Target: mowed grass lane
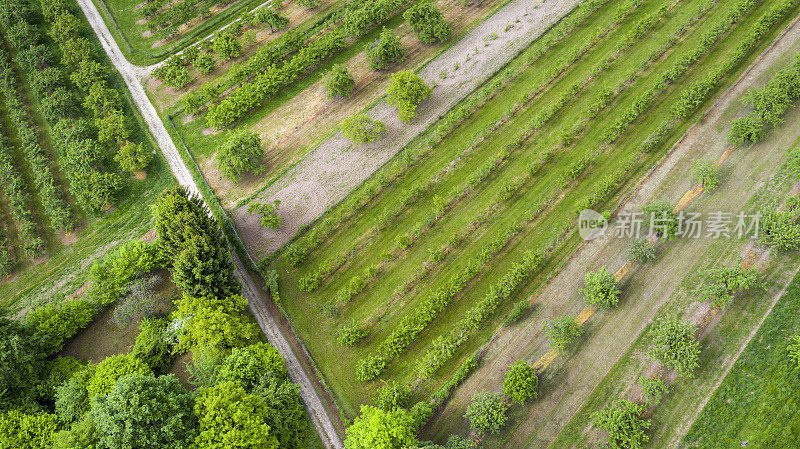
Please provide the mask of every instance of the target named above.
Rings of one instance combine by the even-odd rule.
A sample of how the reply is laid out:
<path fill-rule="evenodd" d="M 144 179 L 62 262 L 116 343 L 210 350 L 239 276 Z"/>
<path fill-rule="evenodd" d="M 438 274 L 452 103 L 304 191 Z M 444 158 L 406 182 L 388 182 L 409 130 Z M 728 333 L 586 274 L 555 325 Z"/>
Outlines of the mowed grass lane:
<path fill-rule="evenodd" d="M 380 325 L 374 328 L 366 344 L 354 350 L 339 349 L 333 339 L 333 332 L 339 324 L 368 315 L 390 296 L 396 285 L 427 256 L 428 251 L 435 248 L 479 213 L 493 198 L 506 179 L 499 175 L 488 182 L 483 191 L 457 206 L 459 210 L 450 212 L 441 225 L 414 245 L 404 260 L 375 287 L 353 301 L 354 308 L 336 320 L 327 321 L 322 314 L 321 307 L 325 299 L 331 297 L 347 276 L 381 255 L 379 250 L 369 252 L 350 264 L 313 295 L 313 302 L 297 294 L 294 276 L 284 276 L 287 267 L 279 263 L 285 304 L 300 333 L 304 334 L 302 323 L 314 323 L 310 331 L 331 335 L 331 341 L 306 341 L 331 385 L 340 385 L 351 401 L 334 386 L 334 391 L 342 402 L 356 404 L 367 399 L 378 384 L 354 383 L 353 372 L 356 360 L 373 350 L 414 305 L 464 267 L 467 260 L 541 199 L 549 196 L 556 181 L 577 161 L 600 146 L 600 137 L 607 127 L 680 56 L 694 48 L 695 40 L 715 23 L 720 14 L 715 12 L 710 20 L 700 22 L 680 44 L 594 121 L 585 137 L 565 150 L 557 150 L 555 158 L 542 172 L 539 178 L 518 197 L 506 210 L 484 226 L 469 246 L 451 257 L 442 269 L 426 279 L 430 282 L 418 287 L 416 291 L 396 304 Z M 386 376 L 406 381 L 415 361 L 430 340 L 446 331 L 499 278 L 524 250 L 542 248 L 553 235 L 569 225 L 575 203 L 594 189 L 597 181 L 617 168 L 619 160 L 634 152 L 638 145 L 667 115 L 682 86 L 693 78 L 703 74 L 702 66 L 722 57 L 725 49 L 733 45 L 735 32 L 764 9 L 763 3 L 710 53 L 707 60 L 691 70 L 686 78 L 669 89 L 667 93 L 641 121 L 634 124 L 623 139 L 610 147 L 608 155 L 601 156 L 578 183 L 574 183 L 566 196 L 522 237 L 517 238 L 492 261 L 490 269 L 458 299 L 420 335 L 407 354 L 391 367 Z M 595 99 L 587 92 L 586 99 L 577 101 L 546 128 L 522 154 L 536 155 L 548 148 L 556 146 L 561 130 L 572 126 L 587 103 Z M 301 273 L 313 268 L 315 261 L 329 251 L 333 253 L 359 234 L 352 235 L 358 225 L 363 231 L 371 227 L 357 222 L 332 240 L 297 272 Z M 643 45 L 635 46 L 631 53 L 639 53 L 638 63 L 634 57 L 621 59 L 635 67 L 674 30 L 669 24 L 647 37 Z M 592 66 L 589 61 L 578 65 L 541 98 L 542 103 L 557 96 L 558 88 L 585 78 Z M 408 178 L 422 179 L 436 168 L 431 160 L 468 133 L 458 132 L 439 147 L 431 157 L 410 173 Z M 397 232 L 406 229 L 402 223 L 413 223 L 413 217 L 431 205 L 436 192 L 431 192 L 396 223 Z M 503 177 L 521 173 L 529 160 L 520 157 L 509 162 Z M 687 2 L 669 19 L 674 28 L 680 25 L 680 13 L 691 14 L 700 2 Z M 578 32 L 552 53 L 555 58 L 561 50 L 565 54 L 585 40 Z M 609 83 L 615 83 L 627 67 L 621 62 L 615 71 L 609 71 Z M 637 14 L 647 14 L 647 7 L 657 8 L 661 3 L 647 2 L 626 23 L 635 23 Z M 599 44 L 597 57 L 587 57 L 586 61 L 599 60 L 611 48 L 613 40 L 609 40 L 608 49 Z M 541 280 L 536 278 L 517 297 L 522 297 Z M 487 153 L 497 149 L 491 140 L 482 145 Z M 361 221 L 367 221 L 380 206 L 380 200 Z M 616 4 L 612 2 L 602 9 L 611 16 Z M 718 10 L 722 11 L 735 2 L 719 2 Z M 383 195 L 382 201 L 391 202 L 393 189 Z M 525 92 L 531 83 L 518 85 L 518 92 Z M 508 89 L 498 100 L 515 96 Z M 487 119 L 483 113 L 474 118 L 469 123 Z M 475 152 L 475 165 L 481 160 L 481 152 Z M 384 237 L 388 243 L 394 236 L 388 231 Z M 535 65 L 531 71 L 542 72 L 541 67 Z M 478 335 L 473 340 L 480 341 L 486 335 Z M 603 86 L 602 79 L 591 86 Z M 573 238 L 566 244 L 573 245 L 578 242 Z M 461 170 L 471 170 L 467 162 Z M 323 351 L 315 350 L 313 346 L 323 346 Z M 325 353 L 335 356 L 325 361 Z M 596 29 L 598 21 L 593 21 L 592 30 Z M 474 349 L 474 345 L 468 344 L 465 349 Z M 521 115 L 517 120 L 521 124 L 524 119 Z M 441 157 L 443 163 L 449 162 L 446 157 Z"/>

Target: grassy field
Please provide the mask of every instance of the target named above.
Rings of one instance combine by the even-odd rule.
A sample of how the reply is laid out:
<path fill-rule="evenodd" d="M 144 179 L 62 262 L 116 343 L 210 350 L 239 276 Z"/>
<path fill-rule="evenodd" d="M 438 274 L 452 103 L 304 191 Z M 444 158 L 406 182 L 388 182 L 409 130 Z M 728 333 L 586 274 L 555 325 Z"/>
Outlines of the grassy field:
<path fill-rule="evenodd" d="M 199 40 L 214 33 L 218 29 L 234 21 L 244 13 L 263 4 L 266 0 L 237 0 L 209 18 L 194 25 L 189 29 L 180 33 L 176 36 L 163 41 L 161 36 L 143 34 L 147 29 L 145 25 L 137 23 L 142 17 L 136 7 L 143 2 L 139 0 L 93 0 L 126 57 L 131 62 L 138 65 L 149 65 L 157 63 Z"/>
<path fill-rule="evenodd" d="M 787 356 L 788 338 L 798 333 L 800 322 L 800 278 L 795 278 L 788 291 L 777 304 L 718 389 L 714 394 L 683 441 L 688 446 L 713 448 L 730 447 L 746 444 L 755 447 L 790 447 L 795 444 L 800 424 L 795 417 L 800 404 L 800 381 L 796 367 Z"/>
<path fill-rule="evenodd" d="M 629 168 L 596 207 L 611 207 L 628 187 L 657 160 L 692 121 L 682 120 L 656 152 L 638 153 L 641 144 L 670 114 L 670 109 L 685 88 L 723 60 L 770 5 L 762 2 L 754 7 L 684 74 L 658 93 L 655 100 L 613 145 L 604 142 L 604 133 L 681 58 L 693 50 L 699 41 L 738 2 L 722 1 L 644 2 L 615 23 L 621 1 L 609 1 L 565 39 L 548 50 L 544 59 L 529 61 L 538 43 L 514 62 L 524 66 L 515 78 L 432 151 L 386 188 L 356 217 L 345 221 L 296 269 L 281 257 L 272 265 L 281 274 L 280 287 L 284 307 L 331 388 L 345 416 L 354 417 L 358 404 L 368 402 L 381 383 L 353 381 L 353 373 L 360 358 L 377 353 L 382 343 L 421 303 L 478 260 L 484 262 L 440 313 L 391 362 L 382 377 L 415 385 L 418 400 L 427 396 L 452 370 L 459 361 L 490 338 L 516 299 L 530 296 L 547 278 L 551 270 L 560 266 L 579 240 L 571 231 L 576 207 L 595 192 L 608 176 L 620 176 L 622 161 L 630 161 Z M 416 377 L 414 370 L 435 339 L 447 333 L 527 252 L 548 249 L 552 251 L 544 264 L 455 353 L 451 360 L 426 381 Z M 482 182 L 439 214 L 430 213 L 486 161 L 498 156 L 505 144 L 521 133 L 527 136 Z M 328 317 L 330 302 L 353 277 L 374 266 L 381 268 L 363 290 Z M 334 339 L 337 327 L 354 322 L 363 324 L 370 330 L 366 341 L 352 349 L 341 349 Z M 618 52 L 617 46 L 646 17 L 655 14 L 662 5 L 668 9 L 634 44 Z M 397 203 L 413 186 L 436 180 L 397 211 Z M 309 294 L 299 290 L 298 279 L 320 277 L 320 286 Z M 566 145 L 561 137 L 580 122 L 583 129 Z M 532 175 L 529 168 L 549 152 L 553 156 Z M 412 239 L 409 248 L 400 249 L 395 243 L 404 234 Z M 519 179 L 525 182 L 507 198 L 497 201 Z M 526 95 L 532 97 L 512 114 L 507 112 Z M 431 253 L 443 248 L 443 258 L 430 264 Z M 540 125 L 541 112 L 554 107 L 555 112 Z M 553 81 L 548 76 L 554 67 L 566 67 Z M 491 133 L 486 131 L 507 114 L 504 124 Z M 485 253 L 498 239 L 506 242 L 498 249 Z M 759 47 L 764 48 L 772 38 L 766 35 Z M 610 61 L 607 67 L 598 67 L 600 61 Z"/>
<path fill-rule="evenodd" d="M 178 100 L 185 94 L 150 81 L 148 89 L 151 97 L 163 115 L 171 116 L 176 128 L 198 162 L 206 178 L 226 208 L 232 207 L 270 184 L 290 167 L 300 161 L 313 147 L 336 131 L 341 120 L 372 105 L 383 96 L 391 73 L 404 69 L 415 70 L 446 49 L 508 0 L 486 0 L 478 7 L 462 8 L 457 0 L 436 0 L 435 4 L 443 13 L 453 29 L 453 37 L 445 44 L 426 45 L 419 42 L 399 14 L 385 24 L 402 42 L 407 52 L 405 60 L 392 66 L 388 71 L 370 71 L 364 51 L 378 37 L 381 27 L 372 30 L 352 45 L 321 64 L 230 127 L 231 130 L 249 129 L 259 134 L 267 144 L 266 171 L 258 176 L 249 175 L 236 185 L 222 178 L 214 165 L 212 156 L 230 131 L 210 133 L 204 116 L 189 118 Z M 357 88 L 351 99 L 331 101 L 326 97 L 322 88 L 322 80 L 334 64 L 344 64 L 356 79 Z M 290 23 L 290 27 L 303 29 L 320 19 L 319 14 L 303 18 L 304 22 Z M 225 71 L 217 70 L 208 77 L 202 77 L 201 82 L 212 81 Z M 334 10 L 338 3 L 333 1 L 327 10 Z M 192 91 L 200 85 L 196 82 L 187 88 Z M 249 52 L 233 62 L 244 61 Z"/>

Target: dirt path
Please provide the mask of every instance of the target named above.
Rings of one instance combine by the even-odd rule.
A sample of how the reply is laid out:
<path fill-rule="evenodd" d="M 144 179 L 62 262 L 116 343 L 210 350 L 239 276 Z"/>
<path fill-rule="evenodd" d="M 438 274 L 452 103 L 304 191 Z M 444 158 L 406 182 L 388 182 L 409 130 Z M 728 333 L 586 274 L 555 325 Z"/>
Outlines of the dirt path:
<path fill-rule="evenodd" d="M 277 232 L 262 229 L 257 222 L 257 217 L 247 216 L 245 205 L 234 212 L 234 218 L 241 231 L 245 245 L 254 253 L 269 253 L 277 249 L 295 235 L 300 226 L 308 224 L 342 199 L 401 149 L 496 72 L 545 30 L 575 6 L 581 0 L 566 0 L 538 2 L 527 0 L 512 0 L 456 43 L 450 49 L 427 64 L 417 73 L 428 83 L 435 86 L 432 98 L 422 103 L 418 108 L 419 116 L 410 124 L 402 124 L 397 117 L 397 110 L 382 101 L 367 112 L 369 116 L 386 124 L 389 131 L 384 139 L 373 144 L 355 147 L 338 135 L 322 143 L 308 154 L 306 158 L 288 171 L 260 196 L 259 201 L 280 200 L 284 226 Z M 440 76 L 445 70 L 448 75 L 444 80 Z"/>
<path fill-rule="evenodd" d="M 300 385 L 300 392 L 312 421 L 324 444 L 327 449 L 339 449 L 343 447 L 342 439 L 336 431 L 337 428 L 314 387 L 311 379 L 287 340 L 274 317 L 269 313 L 265 302 L 249 272 L 244 268 L 234 252 L 233 256 L 237 264 L 237 276 L 243 283 L 243 295 L 247 300 L 259 326 L 270 342 L 280 353 L 286 364 L 291 380 Z M 184 164 L 176 147 L 154 107 L 146 95 L 140 80 L 136 75 L 143 71 L 131 65 L 124 57 L 92 0 L 77 0 L 110 59 L 123 78 L 135 102 L 178 182 L 194 194 L 201 196 L 188 168 Z"/>
<path fill-rule="evenodd" d="M 671 242 L 672 248 L 660 257 L 659 263 L 640 267 L 622 283 L 625 298 L 618 310 L 600 313 L 598 319 L 587 322 L 589 337 L 573 355 L 556 360 L 540 379 L 542 395 L 533 404 L 517 409 L 510 427 L 503 431 L 502 441 L 489 440 L 485 447 L 548 447 L 585 402 L 594 389 L 624 354 L 663 304 L 684 293 L 681 287 L 682 277 L 674 276 L 674 272 L 684 272 L 703 260 L 712 243 L 706 239 Z M 529 300 L 538 306 L 533 318 L 500 332 L 487 350 L 483 364 L 464 384 L 431 427 L 434 436 L 455 431 L 466 432 L 466 422 L 460 417 L 474 391 L 495 390 L 501 385 L 506 368 L 518 359 L 536 359 L 547 351 L 548 346 L 541 322 L 568 313 L 576 313 L 584 307 L 579 290 L 584 273 L 604 265 L 614 268 L 623 265 L 627 240 L 608 238 L 591 241 L 571 259 L 546 288 Z M 727 132 L 731 118 L 742 110 L 738 100 L 747 90 L 760 84 L 776 69 L 775 63 L 800 48 L 800 27 L 794 22 L 788 32 L 780 36 L 774 45 L 761 55 L 708 112 L 704 120 L 691 128 L 631 198 L 626 209 L 635 210 L 651 199 L 665 197 L 675 203 L 690 186 L 688 174 L 694 159 L 715 160 L 727 149 Z M 744 202 L 740 192 L 754 192 L 764 176 L 768 176 L 800 133 L 796 126 L 785 126 L 760 145 L 735 153 L 721 189 L 710 197 L 702 197 L 692 209 L 707 213 L 713 210 L 738 211 Z M 787 117 L 787 123 L 798 123 L 800 116 L 796 110 L 792 117 Z"/>

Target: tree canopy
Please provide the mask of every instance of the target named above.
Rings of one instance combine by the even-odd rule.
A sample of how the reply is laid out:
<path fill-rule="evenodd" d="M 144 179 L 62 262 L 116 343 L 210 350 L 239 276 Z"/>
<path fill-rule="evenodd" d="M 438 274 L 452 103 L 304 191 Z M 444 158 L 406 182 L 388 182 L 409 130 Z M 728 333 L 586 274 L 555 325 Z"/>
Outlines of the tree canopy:
<path fill-rule="evenodd" d="M 608 447 L 614 449 L 642 449 L 649 439 L 645 432 L 650 426 L 650 420 L 640 418 L 644 411 L 643 407 L 629 400 L 618 400 L 612 405 L 593 415 L 595 425 L 607 431 L 609 435 L 607 439 Z"/>
<path fill-rule="evenodd" d="M 193 410 L 194 400 L 173 375 L 154 377 L 136 373 L 118 379 L 108 394 L 95 400 L 90 411 L 90 417 L 98 433 L 100 444 L 110 449 L 137 449 L 173 447 L 178 448 L 189 448 L 195 435 L 196 421 Z"/>
<path fill-rule="evenodd" d="M 240 448 L 245 449 L 277 449 L 280 445 L 267 422 L 269 410 L 263 398 L 246 392 L 242 386 L 235 382 L 225 381 L 203 390 L 197 396 L 195 406 L 195 412 L 199 422 L 199 431 L 194 441 L 195 447 L 218 449 Z"/>
<path fill-rule="evenodd" d="M 573 316 L 567 315 L 558 319 L 546 323 L 546 334 L 550 342 L 551 347 L 560 351 L 564 351 L 570 346 L 578 340 L 584 331 Z"/>
<path fill-rule="evenodd" d="M 617 305 L 622 291 L 618 288 L 616 279 L 612 273 L 610 273 L 606 267 L 603 267 L 596 271 L 587 273 L 585 277 L 585 284 L 581 291 L 588 303 L 594 305 L 605 308 L 609 308 Z"/>
<path fill-rule="evenodd" d="M 464 416 L 468 419 L 471 428 L 480 432 L 492 434 L 497 433 L 506 423 L 508 419 L 507 414 L 508 405 L 503 400 L 502 395 L 485 392 L 480 392 L 475 394 L 467 408 Z"/>
<path fill-rule="evenodd" d="M 395 409 L 388 411 L 370 406 L 361 406 L 361 413 L 348 428 L 345 443 L 345 449 L 402 449 L 416 444 L 416 430 L 413 426 L 412 419 L 404 409 Z"/>
<path fill-rule="evenodd" d="M 510 396 L 513 401 L 519 404 L 523 404 L 529 399 L 538 397 L 538 376 L 536 370 L 523 360 L 518 360 L 510 368 L 507 372 L 503 384 L 503 393 Z"/>
<path fill-rule="evenodd" d="M 691 376 L 694 370 L 698 365 L 698 361 L 700 350 L 699 343 L 694 336 L 694 330 L 692 326 L 676 317 L 668 317 L 664 316 L 656 320 L 653 324 L 649 334 L 652 340 L 648 353 L 652 357 L 667 367 L 676 370 L 680 375 Z"/>
<path fill-rule="evenodd" d="M 398 108 L 401 121 L 408 123 L 412 121 L 417 115 L 417 108 L 420 103 L 431 96 L 432 90 L 419 76 L 408 70 L 406 70 L 392 74 L 389 87 L 387 93 L 387 103 Z"/>
<path fill-rule="evenodd" d="M 180 340 L 178 348 L 183 351 L 190 349 L 199 352 L 208 352 L 212 354 L 225 354 L 233 348 L 243 346 L 257 335 L 256 327 L 243 312 L 247 307 L 247 300 L 240 295 L 235 295 L 221 298 L 212 296 L 198 297 L 185 296 L 178 301 L 177 310 L 178 314 L 186 320 L 185 331 Z"/>
<path fill-rule="evenodd" d="M 346 98 L 351 96 L 355 88 L 355 81 L 353 77 L 345 66 L 339 64 L 335 64 L 325 80 L 325 87 L 328 97 L 333 98 Z"/>
<path fill-rule="evenodd" d="M 356 144 L 363 144 L 372 142 L 378 140 L 386 131 L 386 126 L 383 122 L 372 119 L 362 112 L 346 118 L 341 125 L 342 132 L 347 139 Z"/>
<path fill-rule="evenodd" d="M 370 68 L 374 70 L 384 70 L 388 68 L 390 64 L 400 61 L 404 58 L 405 52 L 399 39 L 395 36 L 391 30 L 384 28 L 383 29 L 377 40 L 370 45 L 367 49 L 367 55 L 369 62 Z"/>
<path fill-rule="evenodd" d="M 233 132 L 219 149 L 216 154 L 216 160 L 217 168 L 228 178 L 234 182 L 239 182 L 243 177 L 245 172 L 251 172 L 255 174 L 260 174 L 264 168 L 262 164 L 265 154 L 260 136 L 256 133 L 250 132 L 246 130 Z"/>
<path fill-rule="evenodd" d="M 427 1 L 418 2 L 411 6 L 404 12 L 403 17 L 409 24 L 411 28 L 422 42 L 429 44 L 433 43 L 437 40 L 444 42 L 450 38 L 451 30 L 445 21 L 443 15 L 436 7 Z"/>

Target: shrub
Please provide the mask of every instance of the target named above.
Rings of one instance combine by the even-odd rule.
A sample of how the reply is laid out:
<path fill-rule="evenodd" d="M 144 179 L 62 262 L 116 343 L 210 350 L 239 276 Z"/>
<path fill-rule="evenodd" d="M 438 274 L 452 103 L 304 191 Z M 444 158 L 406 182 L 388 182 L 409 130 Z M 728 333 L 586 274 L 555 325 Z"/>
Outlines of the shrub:
<path fill-rule="evenodd" d="M 338 328 L 336 332 L 337 336 L 337 340 L 340 345 L 347 346 L 354 346 L 363 340 L 367 335 L 369 331 L 356 322 L 349 325 L 343 325 Z"/>
<path fill-rule="evenodd" d="M 573 316 L 567 315 L 555 320 L 546 323 L 546 334 L 550 342 L 550 347 L 559 351 L 564 351 L 578 340 L 584 331 Z"/>
<path fill-rule="evenodd" d="M 334 65 L 325 82 L 325 89 L 329 98 L 333 98 L 337 97 L 344 98 L 351 96 L 355 88 L 355 82 L 352 76 L 346 67 L 339 64 Z"/>
<path fill-rule="evenodd" d="M 795 369 L 800 369 L 800 335 L 795 335 L 790 338 L 790 343 L 787 347 L 787 351 L 790 359 Z"/>
<path fill-rule="evenodd" d="M 628 400 L 618 400 L 612 405 L 593 415 L 594 425 L 607 431 L 609 435 L 607 439 L 608 447 L 615 449 L 642 449 L 649 439 L 645 432 L 650 426 L 650 421 L 640 417 L 645 412 L 641 406 Z"/>
<path fill-rule="evenodd" d="M 432 90 L 423 80 L 411 71 L 406 70 L 392 74 L 389 87 L 387 93 L 387 103 L 398 108 L 401 121 L 408 123 L 417 116 L 416 108 L 424 100 L 431 96 Z"/>
<path fill-rule="evenodd" d="M 248 207 L 247 212 L 248 215 L 259 214 L 261 215 L 260 223 L 262 227 L 273 230 L 281 228 L 283 224 L 280 215 L 278 215 L 277 211 L 281 203 L 278 199 L 271 204 L 269 203 L 262 203 L 254 202 Z"/>
<path fill-rule="evenodd" d="M 224 59 L 233 59 L 241 54 L 242 46 L 234 35 L 227 31 L 221 31 L 214 35 L 213 44 L 214 52 Z"/>
<path fill-rule="evenodd" d="M 86 384 L 87 397 L 91 400 L 98 395 L 107 395 L 112 389 L 117 380 L 124 376 L 135 373 L 146 375 L 152 375 L 152 370 L 143 361 L 128 354 L 123 354 L 106 358 L 94 367 L 91 377 Z"/>
<path fill-rule="evenodd" d="M 367 56 L 369 60 L 370 68 L 374 70 L 383 70 L 387 69 L 389 65 L 395 62 L 401 61 L 405 55 L 405 51 L 402 46 L 400 40 L 393 34 L 391 30 L 384 28 L 378 39 L 367 48 Z"/>
<path fill-rule="evenodd" d="M 441 42 L 448 40 L 451 34 L 451 29 L 445 22 L 442 13 L 428 1 L 423 1 L 415 4 L 409 8 L 404 12 L 403 17 L 409 24 L 411 28 L 422 42 L 429 44 L 434 43 L 437 39 Z"/>
<path fill-rule="evenodd" d="M 608 271 L 605 266 L 598 271 L 587 273 L 585 277 L 585 284 L 581 291 L 588 303 L 594 305 L 605 308 L 609 308 L 618 305 L 621 292 L 617 285 L 617 282 L 613 274 Z"/>
<path fill-rule="evenodd" d="M 538 395 L 538 376 L 536 370 L 526 362 L 519 360 L 507 371 L 503 384 L 503 393 L 510 396 L 513 401 L 519 404 L 523 404 L 529 399 L 535 399 Z"/>
<path fill-rule="evenodd" d="M 642 388 L 647 406 L 653 406 L 657 405 L 661 402 L 663 395 L 669 391 L 669 387 L 665 384 L 663 380 L 659 378 L 641 377 L 638 382 Z"/>
<path fill-rule="evenodd" d="M 719 184 L 718 168 L 712 163 L 701 161 L 694 161 L 692 165 L 692 170 L 691 183 L 702 186 L 706 191 L 711 192 L 717 188 Z"/>
<path fill-rule="evenodd" d="M 508 418 L 506 413 L 508 409 L 508 405 L 503 400 L 502 395 L 485 392 L 480 392 L 475 394 L 467 408 L 464 416 L 468 419 L 471 428 L 479 432 L 493 434 L 498 432 L 506 423 Z"/>
<path fill-rule="evenodd" d="M 412 419 L 404 409 L 395 409 L 388 411 L 369 406 L 361 406 L 361 413 L 348 428 L 345 443 L 345 449 L 401 449 L 416 446 L 417 442 L 415 435 L 416 430 Z"/>
<path fill-rule="evenodd" d="M 800 246 L 800 225 L 798 222 L 798 215 L 797 211 L 769 211 L 763 212 L 760 221 L 761 230 L 758 234 L 759 243 L 783 251 L 787 251 L 795 249 Z"/>
<path fill-rule="evenodd" d="M 505 320 L 504 323 L 505 327 L 515 323 L 521 319 L 525 314 L 530 307 L 530 304 L 527 299 L 517 302 Z"/>
<path fill-rule="evenodd" d="M 376 405 L 381 409 L 388 411 L 396 409 L 403 409 L 407 407 L 412 394 L 411 388 L 406 385 L 393 381 L 384 384 L 380 390 L 376 398 Z"/>
<path fill-rule="evenodd" d="M 149 366 L 155 374 L 166 374 L 170 369 L 174 361 L 174 357 L 171 350 L 172 346 L 165 336 L 165 332 L 168 324 L 166 320 L 162 319 L 144 319 L 139 324 L 140 332 L 137 336 L 131 354 Z"/>
<path fill-rule="evenodd" d="M 757 284 L 758 276 L 757 271 L 750 269 L 743 269 L 739 266 L 735 267 L 718 267 L 710 269 L 704 273 L 704 278 L 700 288 L 700 301 L 708 301 L 715 307 L 723 307 L 732 301 L 735 296 L 753 287 Z"/>
<path fill-rule="evenodd" d="M 360 360 L 357 363 L 356 375 L 358 379 L 364 381 L 373 379 L 382 373 L 387 365 L 387 361 L 384 357 L 378 356 L 368 356 Z"/>
<path fill-rule="evenodd" d="M 665 200 L 655 200 L 642 207 L 642 212 L 644 215 L 644 221 L 646 228 L 651 232 L 655 232 L 659 237 L 664 238 L 670 241 L 676 237 L 679 230 L 679 217 L 674 211 L 675 206 Z"/>
<path fill-rule="evenodd" d="M 647 353 L 668 368 L 673 369 L 683 376 L 692 376 L 692 372 L 698 365 L 698 359 L 700 351 L 699 343 L 694 336 L 694 330 L 692 326 L 676 317 L 661 317 L 655 321 L 649 332 L 652 342 Z"/>
<path fill-rule="evenodd" d="M 257 385 L 265 374 L 271 373 L 279 379 L 286 380 L 288 375 L 284 362 L 277 350 L 267 343 L 259 342 L 240 348 L 235 348 L 225 359 L 218 371 L 218 382 L 234 381 L 249 391 Z"/>
<path fill-rule="evenodd" d="M 216 155 L 216 161 L 218 169 L 227 177 L 234 182 L 239 182 L 247 170 L 257 175 L 263 172 L 264 167 L 260 165 L 265 155 L 261 139 L 259 135 L 245 130 L 232 133 L 226 141 L 219 149 Z"/>
<path fill-rule="evenodd" d="M 61 305 L 49 303 L 32 311 L 27 318 L 28 325 L 43 337 L 44 350 L 50 355 L 62 349 L 65 342 L 91 323 L 97 310 L 95 305 L 84 299 L 65 300 Z"/>
<path fill-rule="evenodd" d="M 344 120 L 341 125 L 342 131 L 345 137 L 352 142 L 356 144 L 366 144 L 378 140 L 386 131 L 386 126 L 383 122 L 371 119 L 366 114 L 360 113 L 352 116 Z"/>
<path fill-rule="evenodd" d="M 640 238 L 631 240 L 627 250 L 627 259 L 634 262 L 645 263 L 654 260 L 657 255 L 656 247 L 646 239 Z"/>

